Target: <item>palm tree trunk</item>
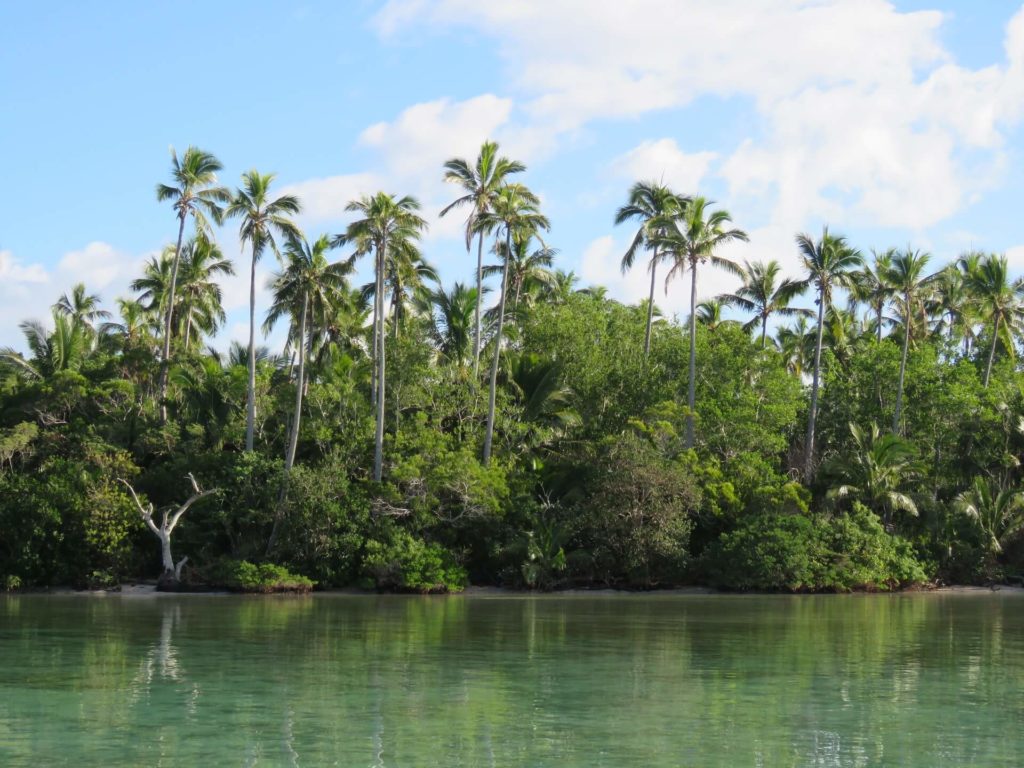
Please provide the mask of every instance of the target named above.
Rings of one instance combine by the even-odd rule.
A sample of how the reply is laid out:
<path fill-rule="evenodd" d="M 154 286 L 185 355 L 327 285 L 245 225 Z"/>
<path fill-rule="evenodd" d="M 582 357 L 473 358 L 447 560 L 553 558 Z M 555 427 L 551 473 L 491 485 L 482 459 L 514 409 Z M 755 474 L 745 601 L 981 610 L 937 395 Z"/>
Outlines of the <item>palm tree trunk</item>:
<path fill-rule="evenodd" d="M 499 303 L 498 325 L 495 340 L 495 345 L 490 374 L 488 414 L 483 453 L 483 464 L 488 465 L 491 456 L 496 406 L 496 385 L 500 356 L 504 322 L 506 291 L 510 259 L 507 258 L 504 264 Z M 511 254 L 511 240 L 510 227 L 506 226 L 506 236 L 507 254 Z"/>
<path fill-rule="evenodd" d="M 483 232 L 478 233 L 478 252 L 476 282 L 477 294 L 477 300 L 474 314 L 474 381 L 478 380 L 479 372 L 479 362 L 481 347 L 481 315 L 482 293 L 482 260 Z"/>
<path fill-rule="evenodd" d="M 882 338 L 882 329 L 883 317 L 884 305 L 880 303 L 876 309 L 877 315 L 877 327 L 876 329 L 877 339 L 880 343 Z"/>
<path fill-rule="evenodd" d="M 172 267 L 167 306 L 165 316 L 164 333 L 159 386 L 160 412 L 161 423 L 167 423 L 167 409 L 166 402 L 169 367 L 171 332 L 177 275 L 186 216 L 184 208 L 179 216 L 179 230 Z"/>
<path fill-rule="evenodd" d="M 649 297 L 649 301 L 645 331 L 644 352 L 645 361 L 649 355 L 651 343 L 654 303 L 653 301 L 655 293 L 656 279 L 656 268 L 658 260 L 658 250 L 656 246 L 652 255 L 651 266 L 651 281 Z"/>
<path fill-rule="evenodd" d="M 247 412 L 246 417 L 246 436 L 245 451 L 252 451 L 254 447 L 254 429 L 256 413 L 255 404 L 255 369 L 256 365 L 255 344 L 255 312 L 256 290 L 256 253 L 254 248 L 251 263 L 250 296 L 249 316 L 250 324 L 248 348 Z"/>
<path fill-rule="evenodd" d="M 385 382 L 386 378 L 385 357 L 385 325 L 383 315 L 383 280 L 385 265 L 387 243 L 384 239 L 379 245 L 377 256 L 377 271 L 376 282 L 377 292 L 376 301 L 379 308 L 376 345 L 378 354 L 377 372 L 378 376 L 376 399 L 375 447 L 374 454 L 374 480 L 380 483 L 382 476 L 383 438 L 385 411 Z"/>
<path fill-rule="evenodd" d="M 905 318 L 905 330 L 902 348 L 900 369 L 899 374 L 897 395 L 893 423 L 893 434 L 901 434 L 899 429 L 902 404 L 906 365 L 908 352 L 910 331 L 909 316 Z M 907 306 L 909 306 L 909 300 L 907 300 Z"/>
<path fill-rule="evenodd" d="M 187 353 L 190 343 L 190 338 L 192 325 L 191 312 L 191 307 L 189 307 L 187 316 L 186 325 L 186 331 L 184 339 L 184 349 Z"/>
<path fill-rule="evenodd" d="M 993 338 L 988 358 L 984 380 L 984 388 L 988 389 L 993 364 L 995 351 L 998 339 L 998 335 L 1000 323 L 1000 315 L 996 313 L 993 331 Z"/>
<path fill-rule="evenodd" d="M 694 447 L 695 427 L 694 423 L 695 413 L 695 371 L 696 351 L 695 347 L 696 341 L 696 314 L 697 260 L 691 260 L 691 280 L 689 346 L 688 400 L 688 411 L 686 425 L 686 448 L 690 449 Z"/>
<path fill-rule="evenodd" d="M 303 304 L 300 319 L 300 330 L 297 354 L 298 358 L 298 376 L 296 384 L 296 395 L 295 406 L 286 448 L 284 471 L 274 522 L 268 541 L 266 552 L 268 556 L 273 549 L 277 539 L 283 514 L 283 507 L 287 497 L 290 474 L 294 463 L 297 447 L 305 382 L 305 346 L 309 291 L 303 293 Z"/>
<path fill-rule="evenodd" d="M 766 349 L 766 329 L 768 317 L 768 314 L 762 314 L 762 325 L 761 342 L 762 350 Z"/>
<path fill-rule="evenodd" d="M 285 470 L 286 482 L 294 462 L 296 452 L 305 382 L 305 367 L 306 357 L 305 352 L 307 331 L 306 333 L 308 306 L 308 291 L 304 292 L 300 324 L 299 342 L 297 346 L 298 366 L 298 375 L 294 416 L 292 422 L 292 427 L 285 459 Z"/>
<path fill-rule="evenodd" d="M 813 475 L 815 425 L 819 391 L 820 363 L 823 335 L 824 299 L 824 290 L 819 290 L 818 304 L 819 304 L 814 362 L 812 378 L 812 389 L 807 434 L 805 442 L 805 462 L 804 475 L 805 483 L 810 483 Z"/>

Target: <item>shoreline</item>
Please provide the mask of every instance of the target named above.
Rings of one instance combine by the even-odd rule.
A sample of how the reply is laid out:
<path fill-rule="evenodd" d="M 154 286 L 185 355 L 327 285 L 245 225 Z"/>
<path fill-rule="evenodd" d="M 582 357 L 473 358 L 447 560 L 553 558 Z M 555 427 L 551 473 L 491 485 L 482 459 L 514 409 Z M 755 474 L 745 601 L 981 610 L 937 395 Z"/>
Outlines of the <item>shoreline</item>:
<path fill-rule="evenodd" d="M 708 596 L 725 597 L 766 596 L 783 597 L 827 597 L 950 595 L 991 595 L 995 594 L 1024 595 L 1024 587 L 1007 585 L 986 586 L 956 585 L 888 591 L 856 591 L 845 593 L 734 592 L 699 586 L 644 591 L 607 588 L 587 589 L 574 588 L 542 592 L 492 586 L 470 586 L 458 593 L 421 594 L 379 592 L 354 588 L 330 589 L 301 594 L 285 592 L 269 594 L 231 592 L 227 590 L 218 590 L 187 592 L 158 592 L 155 582 L 122 583 L 117 589 L 95 590 L 81 590 L 65 587 L 2 593 L 4 597 L 47 596 L 115 597 L 150 599 L 170 597 L 259 597 L 263 598 L 300 597 L 382 597 L 465 598 L 489 599 L 502 598 L 618 597 L 691 597 Z"/>

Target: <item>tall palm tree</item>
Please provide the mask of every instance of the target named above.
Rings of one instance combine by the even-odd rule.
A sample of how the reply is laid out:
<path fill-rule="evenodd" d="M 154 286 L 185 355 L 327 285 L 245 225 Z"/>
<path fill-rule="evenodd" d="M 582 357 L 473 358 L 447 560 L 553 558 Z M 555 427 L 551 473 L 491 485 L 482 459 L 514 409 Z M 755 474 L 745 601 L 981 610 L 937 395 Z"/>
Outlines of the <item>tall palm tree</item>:
<path fill-rule="evenodd" d="M 271 330 L 278 320 L 285 316 L 289 317 L 292 325 L 290 335 L 293 339 L 297 357 L 297 373 L 295 403 L 290 432 L 286 444 L 284 472 L 281 494 L 282 502 L 287 492 L 288 479 L 294 463 L 300 426 L 305 383 L 306 364 L 310 341 L 308 322 L 311 307 L 316 306 L 322 315 L 326 306 L 336 303 L 347 289 L 346 278 L 353 268 L 353 260 L 334 263 L 328 262 L 326 255 L 331 246 L 331 239 L 325 234 L 311 244 L 301 237 L 289 236 L 285 249 L 286 266 L 272 280 L 273 302 L 267 314 L 264 329 Z M 273 547 L 280 518 L 278 514 L 270 539 L 269 549 Z"/>
<path fill-rule="evenodd" d="M 645 359 L 649 354 L 652 330 L 657 266 L 661 258 L 657 236 L 666 221 L 679 214 L 689 201 L 688 197 L 677 194 L 664 185 L 653 181 L 639 181 L 631 187 L 627 203 L 618 209 L 615 218 L 615 225 L 636 220 L 640 225 L 621 261 L 621 268 L 623 273 L 632 268 L 638 252 L 642 249 L 650 250 L 651 255 L 648 265 L 651 277 L 644 345 Z"/>
<path fill-rule="evenodd" d="M 816 241 L 808 234 L 799 234 L 796 238 L 801 260 L 807 275 L 804 284 L 813 285 L 817 292 L 818 317 L 813 369 L 811 398 L 805 447 L 805 481 L 810 483 L 813 473 L 814 441 L 820 379 L 820 365 L 825 313 L 831 304 L 835 287 L 848 287 L 853 279 L 851 273 L 862 265 L 862 256 L 850 247 L 844 237 L 832 235 L 825 226 L 820 240 Z"/>
<path fill-rule="evenodd" d="M 712 203 L 701 196 L 695 196 L 681 210 L 660 219 L 652 225 L 652 240 L 671 260 L 671 267 L 666 277 L 666 289 L 673 278 L 680 276 L 688 269 L 691 274 L 689 336 L 688 410 L 686 432 L 686 448 L 692 448 L 694 444 L 696 353 L 696 339 L 697 271 L 700 264 L 707 263 L 738 275 L 740 268 L 733 262 L 714 253 L 721 245 L 733 241 L 748 241 L 748 236 L 743 230 L 728 227 L 732 218 L 726 210 L 708 210 Z"/>
<path fill-rule="evenodd" d="M 222 221 L 223 210 L 222 205 L 230 200 L 230 194 L 226 188 L 217 185 L 217 172 L 223 168 L 216 156 L 190 145 L 180 159 L 172 146 L 172 184 L 157 184 L 156 189 L 157 200 L 161 202 L 170 200 L 179 222 L 179 229 L 171 267 L 164 321 L 163 342 L 159 388 L 162 421 L 166 421 L 166 395 L 169 366 L 170 344 L 178 269 L 186 219 L 192 217 L 198 230 L 205 232 L 210 229 L 208 217 L 218 224 Z"/>
<path fill-rule="evenodd" d="M 892 254 L 880 277 L 898 299 L 898 303 L 904 328 L 897 392 L 892 431 L 899 435 L 907 357 L 911 336 L 911 330 L 916 316 L 925 317 L 924 292 L 935 277 L 924 274 L 931 254 L 909 249 Z"/>
<path fill-rule="evenodd" d="M 881 509 L 883 522 L 888 525 L 896 511 L 904 511 L 913 516 L 917 516 L 918 510 L 912 498 L 900 489 L 906 481 L 919 473 L 913 445 L 897 435 L 890 433 L 883 435 L 877 424 L 872 423 L 867 431 L 852 422 L 849 426 L 854 445 L 851 453 L 834 463 L 834 471 L 844 482 L 827 492 L 829 497 L 835 499 L 851 498 L 858 499 L 877 514 Z"/>
<path fill-rule="evenodd" d="M 363 217 L 350 223 L 345 233 L 334 237 L 331 244 L 338 245 L 353 244 L 357 256 L 373 252 L 375 257 L 374 317 L 374 362 L 375 376 L 373 395 L 376 411 L 374 469 L 374 480 L 379 482 L 382 476 L 383 460 L 383 442 L 386 371 L 384 306 L 385 282 L 388 257 L 394 244 L 411 243 L 418 240 L 427 224 L 419 215 L 420 205 L 416 198 L 409 196 L 397 198 L 382 191 L 372 196 L 364 196 L 347 204 L 346 210 L 360 213 Z"/>
<path fill-rule="evenodd" d="M 968 264 L 965 270 L 967 287 L 973 294 L 983 319 L 992 323 L 992 339 L 984 376 L 984 387 L 988 388 L 997 344 L 1001 341 L 1008 355 L 1014 355 L 1013 332 L 1019 328 L 1021 319 L 1024 314 L 1024 279 L 1011 280 L 1006 256 L 988 254 Z"/>
<path fill-rule="evenodd" d="M 791 326 L 785 326 L 778 329 L 776 337 L 776 343 L 786 363 L 787 370 L 799 378 L 813 365 L 816 335 L 814 331 L 809 324 L 807 316 L 801 314 Z"/>
<path fill-rule="evenodd" d="M 91 333 L 96 331 L 96 321 L 109 319 L 112 315 L 108 311 L 100 309 L 101 298 L 96 294 L 88 294 L 84 283 L 79 282 L 74 285 L 70 294 L 65 292 L 52 308 L 54 312 L 69 317 L 80 324 Z"/>
<path fill-rule="evenodd" d="M 767 344 L 767 325 L 771 315 L 791 316 L 810 315 L 809 310 L 789 306 L 792 300 L 806 289 L 806 285 L 788 278 L 780 280 L 781 266 L 775 259 L 767 262 L 745 262 L 740 272 L 742 284 L 736 292 L 719 296 L 719 300 L 728 305 L 735 305 L 747 312 L 754 313 L 754 317 L 742 327 L 749 333 L 759 323 L 761 330 L 761 344 L 764 349 Z"/>
<path fill-rule="evenodd" d="M 173 253 L 172 246 L 167 246 L 159 256 L 151 256 L 145 263 L 142 276 L 132 281 L 129 288 L 138 294 L 137 301 L 149 317 L 149 323 L 155 333 L 162 333 L 169 294 L 170 279 L 173 262 Z"/>
<path fill-rule="evenodd" d="M 477 237 L 478 249 L 476 283 L 477 297 L 483 297 L 483 241 L 489 230 L 481 224 L 481 218 L 491 210 L 499 191 L 512 175 L 527 170 L 524 164 L 498 155 L 499 145 L 492 141 L 486 141 L 481 147 L 475 163 L 459 158 L 453 158 L 444 163 L 445 181 L 460 185 L 465 193 L 443 209 L 439 215 L 444 216 L 454 208 L 471 207 L 466 221 L 465 234 L 467 253 L 471 250 L 473 236 Z M 478 375 L 481 344 L 481 320 L 479 301 L 475 310 L 474 327 L 474 378 Z"/>
<path fill-rule="evenodd" d="M 480 216 L 481 224 L 499 232 L 504 232 L 505 253 L 514 254 L 514 241 L 528 241 L 540 230 L 547 230 L 550 226 L 548 219 L 539 211 L 539 199 L 523 184 L 505 184 L 492 201 L 491 209 Z M 490 373 L 488 414 L 483 453 L 483 463 L 488 464 L 491 456 L 496 405 L 497 376 L 500 358 L 505 316 L 505 308 L 509 284 L 509 271 L 511 259 L 505 259 L 499 298 L 497 327 L 494 339 L 494 350 Z"/>
<path fill-rule="evenodd" d="M 200 233 L 182 246 L 180 276 L 181 292 L 179 319 L 184 328 L 184 350 L 188 350 L 194 329 L 211 336 L 226 318 L 222 303 L 222 291 L 216 280 L 217 276 L 235 274 L 231 260 L 225 257 L 218 246 L 204 234 Z"/>
<path fill-rule="evenodd" d="M 256 265 L 268 247 L 278 256 L 279 252 L 275 235 L 284 238 L 299 236 L 299 230 L 290 217 L 302 211 L 300 201 L 294 195 L 284 195 L 274 199 L 270 199 L 270 187 L 275 174 L 262 174 L 254 169 L 242 174 L 242 184 L 235 192 L 225 212 L 227 218 L 241 218 L 239 235 L 242 246 L 249 244 L 251 251 L 250 300 L 249 315 L 250 319 L 245 451 L 252 451 L 254 443 L 255 415 L 255 381 L 256 359 L 255 331 Z"/>
<path fill-rule="evenodd" d="M 891 267 L 893 258 L 897 253 L 896 249 L 892 248 L 882 252 L 872 251 L 873 261 L 870 265 L 866 263 L 859 269 L 852 273 L 849 287 L 851 296 L 854 301 L 866 303 L 871 309 L 874 315 L 874 328 L 877 339 L 881 342 L 884 323 L 884 311 L 885 307 L 894 294 L 893 287 L 888 283 L 887 274 Z"/>

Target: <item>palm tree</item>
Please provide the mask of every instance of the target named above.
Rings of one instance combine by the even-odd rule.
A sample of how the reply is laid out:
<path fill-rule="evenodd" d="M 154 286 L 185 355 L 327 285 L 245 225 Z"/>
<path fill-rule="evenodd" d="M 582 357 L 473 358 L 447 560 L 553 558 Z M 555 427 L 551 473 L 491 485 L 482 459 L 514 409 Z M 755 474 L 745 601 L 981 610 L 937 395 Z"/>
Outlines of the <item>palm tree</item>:
<path fill-rule="evenodd" d="M 694 425 L 695 409 L 697 270 L 699 265 L 706 262 L 738 275 L 740 268 L 733 262 L 714 253 L 721 245 L 733 241 L 748 241 L 748 236 L 743 230 L 727 227 L 732 221 L 726 210 L 709 210 L 711 202 L 700 196 L 692 198 L 678 214 L 671 214 L 655 222 L 652 226 L 651 242 L 659 247 L 670 258 L 672 266 L 666 277 L 666 291 L 671 280 L 689 269 L 691 274 L 689 338 L 688 410 L 686 432 L 686 448 L 692 448 L 694 444 Z"/>
<path fill-rule="evenodd" d="M 917 516 L 918 510 L 912 498 L 900 490 L 901 486 L 918 472 L 913 444 L 892 433 L 882 434 L 877 424 L 872 423 L 867 431 L 852 422 L 849 426 L 854 445 L 852 452 L 833 464 L 833 469 L 845 481 L 828 492 L 829 498 L 837 499 L 852 498 L 860 501 L 877 514 L 880 509 L 883 523 L 889 525 L 895 511 L 904 511 L 913 516 Z"/>
<path fill-rule="evenodd" d="M 431 294 L 431 302 L 434 313 L 431 335 L 441 355 L 452 364 L 462 368 L 472 357 L 472 349 L 476 306 L 478 302 L 475 287 L 468 287 L 457 281 L 449 292 L 440 287 Z"/>
<path fill-rule="evenodd" d="M 539 212 L 539 199 L 523 184 L 505 184 L 493 199 L 491 209 L 480 215 L 480 224 L 500 232 L 504 230 L 505 253 L 514 254 L 514 241 L 529 241 L 537 231 L 549 229 L 549 221 Z M 490 376 L 488 414 L 483 453 L 483 464 L 489 463 L 492 447 L 496 402 L 497 375 L 500 358 L 505 316 L 505 307 L 509 284 L 510 259 L 505 259 L 499 298 L 498 318 Z"/>
<path fill-rule="evenodd" d="M 180 276 L 181 292 L 179 320 L 184 326 L 184 349 L 188 351 L 193 329 L 212 335 L 226 318 L 222 305 L 222 291 L 214 277 L 221 275 L 234 275 L 234 269 L 231 260 L 225 257 L 218 246 L 201 232 L 183 246 L 181 256 Z"/>
<path fill-rule="evenodd" d="M 998 485 L 981 477 L 975 477 L 970 489 L 959 494 L 956 499 L 956 506 L 965 514 L 976 522 L 987 539 L 987 546 L 991 555 L 995 556 L 1001 553 L 1011 540 L 1024 530 L 1024 494 Z"/>
<path fill-rule="evenodd" d="M 336 304 L 347 290 L 346 278 L 353 268 L 352 260 L 329 263 L 325 254 L 332 247 L 330 237 L 323 235 L 311 245 L 301 237 L 289 237 L 285 249 L 286 267 L 272 279 L 273 302 L 268 312 L 262 329 L 268 333 L 280 319 L 287 316 L 291 323 L 289 338 L 296 352 L 298 368 L 297 373 L 295 408 L 285 454 L 285 477 L 289 474 L 293 465 L 296 452 L 305 382 L 305 368 L 311 341 L 309 330 L 309 317 L 314 314 L 325 315 L 328 308 Z"/>
<path fill-rule="evenodd" d="M 286 238 L 299 236 L 299 230 L 290 217 L 302 211 L 300 201 L 294 195 L 283 195 L 271 201 L 269 190 L 275 174 L 262 174 L 254 169 L 243 174 L 241 187 L 237 189 L 225 212 L 227 218 L 241 217 L 239 236 L 243 247 L 248 243 L 251 249 L 250 304 L 249 318 L 250 322 L 245 451 L 252 451 L 254 443 L 255 415 L 255 376 L 256 364 L 255 325 L 256 265 L 268 246 L 275 254 L 279 254 L 275 235 Z"/>
<path fill-rule="evenodd" d="M 647 266 L 651 274 L 650 294 L 648 300 L 644 347 L 645 359 L 649 354 L 652 330 L 657 265 L 662 256 L 657 239 L 664 222 L 679 214 L 688 202 L 690 198 L 675 193 L 662 184 L 651 181 L 640 181 L 631 186 L 627 203 L 618 209 L 615 218 L 616 225 L 631 221 L 639 221 L 640 225 L 621 261 L 621 268 L 623 273 L 632 268 L 639 250 L 648 249 L 652 253 Z"/>
<path fill-rule="evenodd" d="M 767 323 L 772 314 L 787 316 L 811 315 L 808 309 L 789 307 L 790 302 L 806 289 L 806 284 L 787 278 L 779 281 L 781 266 L 776 260 L 765 262 L 745 262 L 740 272 L 742 285 L 735 293 L 722 295 L 717 298 L 725 304 L 738 306 L 745 311 L 754 313 L 754 317 L 742 327 L 749 333 L 758 323 L 761 328 L 761 344 L 764 349 L 767 344 Z"/>
<path fill-rule="evenodd" d="M 896 249 L 889 249 L 883 252 L 872 251 L 873 265 L 864 264 L 861 269 L 852 272 L 849 287 L 852 300 L 868 304 L 874 314 L 874 328 L 878 341 L 881 341 L 884 324 L 884 308 L 894 294 L 893 288 L 888 281 L 887 276 L 892 264 L 892 260 L 896 253 Z"/>
<path fill-rule="evenodd" d="M 96 329 L 95 325 L 96 321 L 109 319 L 111 316 L 110 312 L 99 308 L 101 300 L 98 294 L 87 294 L 85 285 L 80 282 L 74 285 L 70 294 L 66 293 L 52 306 L 54 312 L 69 317 L 80 324 L 92 334 Z"/>
<path fill-rule="evenodd" d="M 492 209 L 500 190 L 511 175 L 525 171 L 526 165 L 498 155 L 499 144 L 487 140 L 482 146 L 474 165 L 465 159 L 453 158 L 444 163 L 445 181 L 460 185 L 465 193 L 439 212 L 442 217 L 453 209 L 467 206 L 471 209 L 466 221 L 465 233 L 467 254 L 471 247 L 473 236 L 477 236 L 478 246 L 476 292 L 478 297 L 483 297 L 483 239 L 490 231 L 481 225 L 481 218 Z M 474 377 L 478 376 L 481 344 L 481 324 L 480 307 L 478 303 L 474 320 Z"/>
<path fill-rule="evenodd" d="M 988 388 L 997 344 L 1001 341 L 1008 355 L 1014 355 L 1013 332 L 1018 329 L 1024 310 L 1022 299 L 1024 295 L 1024 279 L 1010 280 L 1006 256 L 988 254 L 969 263 L 966 268 L 966 285 L 973 295 L 984 320 L 992 322 L 992 339 L 984 376 L 984 387 Z"/>
<path fill-rule="evenodd" d="M 10 347 L 0 348 L 0 361 L 20 375 L 39 380 L 45 379 L 61 371 L 79 369 L 91 350 L 91 334 L 79 320 L 55 310 L 52 315 L 54 330 L 49 332 L 42 323 L 33 320 L 25 321 L 19 325 L 32 356 L 30 361 Z"/>
<path fill-rule="evenodd" d="M 787 370 L 798 377 L 802 377 L 808 368 L 813 365 L 815 346 L 815 332 L 810 328 L 807 316 L 800 315 L 792 326 L 778 328 L 776 339 L 776 343 L 786 363 Z"/>
<path fill-rule="evenodd" d="M 374 356 L 375 378 L 372 396 L 376 407 L 374 479 L 378 483 L 382 478 L 383 441 L 386 371 L 384 305 L 385 281 L 388 257 L 394 244 L 410 243 L 416 241 L 426 227 L 426 223 L 418 214 L 421 204 L 412 196 L 397 198 L 382 191 L 372 196 L 365 196 L 348 204 L 346 210 L 359 212 L 364 217 L 349 224 L 345 233 L 334 238 L 332 245 L 353 244 L 357 256 L 373 252 L 375 256 L 374 321 Z"/>
<path fill-rule="evenodd" d="M 435 268 L 424 259 L 415 241 L 406 238 L 398 239 L 393 238 L 389 244 L 384 283 L 385 295 L 390 294 L 390 310 L 393 338 L 398 339 L 400 326 L 404 324 L 406 316 L 417 307 L 428 306 L 432 290 L 427 283 L 438 284 L 440 279 Z M 368 299 L 375 298 L 376 282 L 371 282 L 362 287 L 363 295 Z"/>
<path fill-rule="evenodd" d="M 133 345 L 144 337 L 148 327 L 147 311 L 138 300 L 119 298 L 117 302 L 121 322 L 106 321 L 100 327 L 100 333 L 106 337 L 120 337 L 122 347 Z"/>
<path fill-rule="evenodd" d="M 804 284 L 814 286 L 817 292 L 816 304 L 818 305 L 817 330 L 812 378 L 812 389 L 805 450 L 805 481 L 809 483 L 813 474 L 814 441 L 820 379 L 820 365 L 825 313 L 831 304 L 834 288 L 849 286 L 852 280 L 851 272 L 862 264 L 862 258 L 857 251 L 848 246 L 845 237 L 832 235 L 825 226 L 821 239 L 816 242 L 808 234 L 799 234 L 796 239 L 802 263 L 807 274 Z"/>
<path fill-rule="evenodd" d="M 944 336 L 951 342 L 963 342 L 965 355 L 970 354 L 970 347 L 974 337 L 975 315 L 974 297 L 971 296 L 966 284 L 966 277 L 956 264 L 949 264 L 937 274 L 933 293 L 928 308 L 934 322 L 933 331 L 938 337 Z"/>
<path fill-rule="evenodd" d="M 513 241 L 511 258 L 507 253 L 505 243 L 499 241 L 494 249 L 502 263 L 484 266 L 484 277 L 502 274 L 507 260 L 509 264 L 509 287 L 513 296 L 512 308 L 514 315 L 517 311 L 525 288 L 527 297 L 531 294 L 531 290 L 543 290 L 550 286 L 554 280 L 554 275 L 550 269 L 559 250 L 542 245 L 531 250 L 531 241 Z"/>
<path fill-rule="evenodd" d="M 171 267 L 164 321 L 164 334 L 159 389 L 161 404 L 161 419 L 166 422 L 166 408 L 165 404 L 169 366 L 170 343 L 178 268 L 186 219 L 191 215 L 198 231 L 205 232 L 210 228 L 207 216 L 219 225 L 223 213 L 222 204 L 230 201 L 230 193 L 223 187 L 217 186 L 217 172 L 223 168 L 216 156 L 190 145 L 180 159 L 171 147 L 172 167 L 172 185 L 160 184 L 156 186 L 157 201 L 173 201 L 173 208 L 179 221 L 179 229 Z"/>
<path fill-rule="evenodd" d="M 933 275 L 924 276 L 924 272 L 931 256 L 918 250 L 913 251 L 908 248 L 891 256 L 880 277 L 898 299 L 904 328 L 897 392 L 892 431 L 899 435 L 907 357 L 914 317 L 925 315 L 925 309 L 923 292 L 934 279 Z"/>
<path fill-rule="evenodd" d="M 711 299 L 698 303 L 696 311 L 697 313 L 697 323 L 713 331 L 726 323 L 731 323 L 736 324 L 736 322 L 724 320 L 722 313 L 726 305 L 718 299 Z"/>

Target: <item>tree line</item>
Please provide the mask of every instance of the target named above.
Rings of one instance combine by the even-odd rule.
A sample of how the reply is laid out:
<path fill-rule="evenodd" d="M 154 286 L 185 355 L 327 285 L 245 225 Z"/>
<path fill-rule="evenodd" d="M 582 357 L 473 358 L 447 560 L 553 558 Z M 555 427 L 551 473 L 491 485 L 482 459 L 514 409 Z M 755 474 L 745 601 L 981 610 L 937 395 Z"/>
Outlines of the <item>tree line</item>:
<path fill-rule="evenodd" d="M 942 266 L 914 247 L 864 253 L 832 230 L 794 236 L 801 272 L 787 277 L 778 262 L 728 258 L 748 236 L 711 200 L 648 181 L 634 183 L 613 221 L 631 231 L 621 270 L 647 268 L 651 293 L 639 306 L 626 306 L 557 267 L 540 199 L 521 180 L 527 168 L 487 141 L 474 159 L 452 158 L 439 172 L 459 191 L 439 215 L 462 215 L 471 280 L 446 287 L 420 247 L 427 222 L 416 198 L 379 192 L 347 203 L 353 219 L 342 232 L 311 235 L 299 230 L 300 198 L 274 192 L 274 175 L 248 170 L 235 190 L 220 185 L 218 158 L 193 146 L 172 158 L 170 180 L 156 186 L 156 201 L 170 204 L 177 236 L 131 284 L 134 297 L 117 299 L 117 319 L 81 283 L 57 300 L 49 326 L 32 319 L 20 324 L 29 353 L 0 349 L 0 482 L 4 487 L 0 576 L 9 588 L 62 583 L 97 585 L 158 573 L 191 583 L 225 583 L 246 567 L 332 585 L 423 591 L 457 589 L 469 581 L 539 588 L 598 584 L 643 587 L 699 582 L 734 588 L 810 590 L 895 587 L 937 579 L 968 581 L 1014 578 L 1020 570 L 1024 499 L 1020 491 L 1024 404 L 1015 355 L 1024 314 L 1024 282 L 1011 276 L 1006 256 L 971 251 Z M 209 345 L 226 320 L 219 281 L 236 270 L 214 237 L 220 225 L 236 225 L 250 274 L 248 344 L 221 352 Z M 689 313 L 682 324 L 659 315 L 654 293 L 688 280 Z M 698 303 L 698 278 L 710 268 L 738 276 L 737 290 Z M 257 307 L 257 264 L 268 255 L 277 260 L 269 307 Z M 265 333 L 285 323 L 285 348 L 272 352 L 255 341 L 259 321 Z M 174 526 L 192 565 L 184 571 L 169 555 Z M 372 264 L 373 281 L 361 286 L 352 281 L 362 259 Z M 147 529 L 161 538 L 158 565 Z M 157 508 L 166 509 L 163 529 L 152 520 Z"/>

